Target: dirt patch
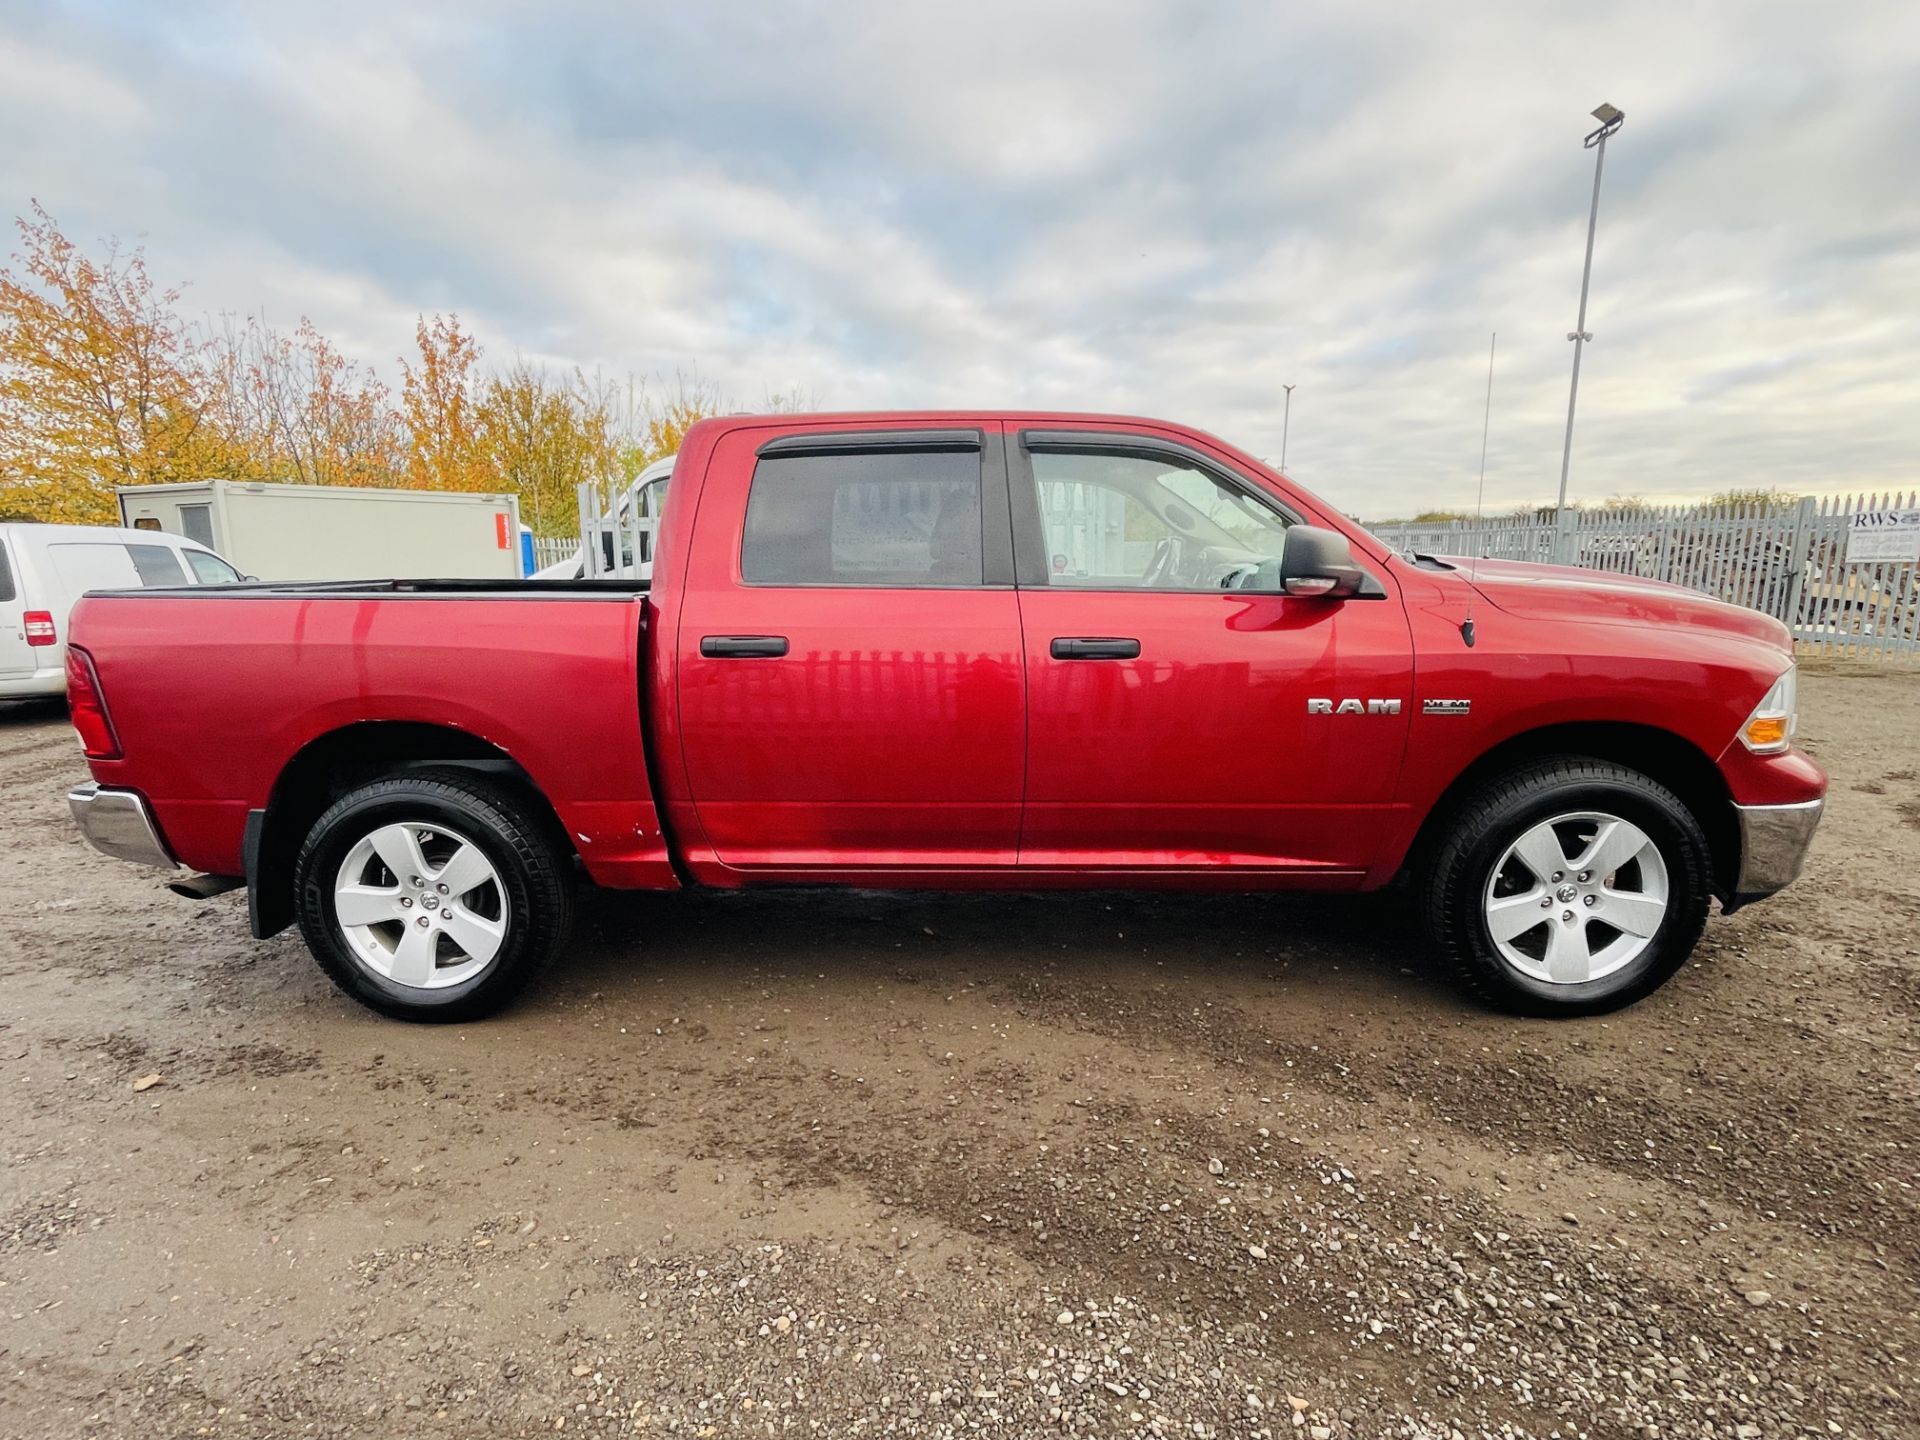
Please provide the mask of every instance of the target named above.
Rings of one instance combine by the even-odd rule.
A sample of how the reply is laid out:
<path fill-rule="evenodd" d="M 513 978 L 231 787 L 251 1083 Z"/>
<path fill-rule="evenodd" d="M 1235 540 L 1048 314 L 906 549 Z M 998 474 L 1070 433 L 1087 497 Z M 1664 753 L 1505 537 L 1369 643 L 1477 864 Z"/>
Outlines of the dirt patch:
<path fill-rule="evenodd" d="M 824 1434 L 1459 1435 L 1911 1436 L 1920 1259 L 1920 676 L 1806 675 L 1804 737 L 1837 781 L 1807 878 L 1783 897 L 1711 923 L 1697 959 L 1657 996 L 1620 1016 L 1548 1026 L 1481 1012 L 1433 976 L 1398 902 L 1219 896 L 586 895 L 574 953 L 516 1010 L 482 1026 L 410 1028 L 374 1018 L 334 993 L 292 935 L 252 942 L 237 895 L 193 906 L 78 843 L 62 796 L 82 772 L 58 714 L 0 715 L 0 901 L 12 921 L 0 942 L 0 1092 L 11 1098 L 0 1209 L 0 1430 L 21 1436 L 220 1435 Z"/>

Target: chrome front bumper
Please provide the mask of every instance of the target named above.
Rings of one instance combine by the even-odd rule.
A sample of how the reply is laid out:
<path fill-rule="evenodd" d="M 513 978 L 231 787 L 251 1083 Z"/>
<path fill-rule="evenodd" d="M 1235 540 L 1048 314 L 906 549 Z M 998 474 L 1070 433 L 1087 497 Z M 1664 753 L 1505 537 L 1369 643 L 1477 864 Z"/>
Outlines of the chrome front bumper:
<path fill-rule="evenodd" d="M 1824 809 L 1823 798 L 1796 804 L 1765 806 L 1734 806 L 1740 830 L 1741 865 L 1734 891 L 1740 899 L 1753 899 L 1774 893 L 1800 876 L 1808 850 Z"/>
<path fill-rule="evenodd" d="M 101 853 L 138 864 L 167 869 L 179 868 L 163 842 L 143 797 L 133 791 L 103 788 L 93 781 L 73 789 L 68 796 L 71 812 L 84 837 Z"/>

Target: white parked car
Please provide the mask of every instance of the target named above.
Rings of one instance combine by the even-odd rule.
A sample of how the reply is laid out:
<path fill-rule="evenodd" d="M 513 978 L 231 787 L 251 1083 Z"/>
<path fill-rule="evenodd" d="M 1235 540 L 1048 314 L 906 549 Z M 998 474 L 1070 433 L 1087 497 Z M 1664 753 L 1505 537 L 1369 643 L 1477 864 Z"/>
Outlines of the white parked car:
<path fill-rule="evenodd" d="M 58 695 L 65 692 L 66 635 L 68 616 L 75 602 L 88 590 L 226 584 L 244 579 L 232 565 L 204 546 L 178 536 L 153 531 L 105 527 L 20 523 L 0 523 L 0 698 Z"/>

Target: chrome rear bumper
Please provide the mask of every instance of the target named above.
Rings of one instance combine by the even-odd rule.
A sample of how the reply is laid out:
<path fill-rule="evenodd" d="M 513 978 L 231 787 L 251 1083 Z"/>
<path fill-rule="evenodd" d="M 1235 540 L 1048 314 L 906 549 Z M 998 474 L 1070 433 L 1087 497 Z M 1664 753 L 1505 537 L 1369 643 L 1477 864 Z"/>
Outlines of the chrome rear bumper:
<path fill-rule="evenodd" d="M 1741 849 L 1740 873 L 1734 888 L 1736 896 L 1745 901 L 1774 893 L 1799 877 L 1824 807 L 1824 798 L 1795 804 L 1767 806 L 1734 806 L 1739 826 Z"/>
<path fill-rule="evenodd" d="M 68 796 L 71 812 L 84 837 L 102 853 L 137 864 L 167 869 L 178 869 L 178 863 L 163 843 L 144 798 L 134 791 L 103 788 L 93 781 L 73 789 Z"/>

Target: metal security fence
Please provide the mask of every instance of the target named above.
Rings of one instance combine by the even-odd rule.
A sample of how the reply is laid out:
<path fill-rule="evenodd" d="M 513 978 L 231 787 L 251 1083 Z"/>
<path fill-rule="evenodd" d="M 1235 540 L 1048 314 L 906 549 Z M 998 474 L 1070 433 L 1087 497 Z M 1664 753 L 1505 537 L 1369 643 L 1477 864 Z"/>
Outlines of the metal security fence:
<path fill-rule="evenodd" d="M 1807 498 L 1796 501 L 1568 512 L 1562 525 L 1551 513 L 1427 524 L 1401 523 L 1370 526 L 1373 533 L 1398 549 L 1437 554 L 1568 564 L 1676 583 L 1772 615 L 1789 625 L 1802 651 L 1908 663 L 1920 662 L 1920 497 L 1908 494 Z"/>
<path fill-rule="evenodd" d="M 536 570 L 576 557 L 580 551 L 580 541 L 577 537 L 535 537 L 534 544 Z"/>

